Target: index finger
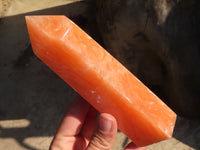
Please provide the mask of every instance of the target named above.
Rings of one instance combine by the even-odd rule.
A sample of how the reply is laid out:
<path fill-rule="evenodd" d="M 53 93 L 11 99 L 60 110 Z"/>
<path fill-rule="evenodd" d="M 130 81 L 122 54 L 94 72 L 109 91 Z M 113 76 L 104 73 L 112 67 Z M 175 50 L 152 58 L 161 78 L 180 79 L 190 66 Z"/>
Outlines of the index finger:
<path fill-rule="evenodd" d="M 86 117 L 90 107 L 90 104 L 85 101 L 82 97 L 78 95 L 72 102 L 69 107 L 65 115 L 57 132 L 56 136 L 67 137 L 71 136 L 75 136 L 78 135 Z"/>

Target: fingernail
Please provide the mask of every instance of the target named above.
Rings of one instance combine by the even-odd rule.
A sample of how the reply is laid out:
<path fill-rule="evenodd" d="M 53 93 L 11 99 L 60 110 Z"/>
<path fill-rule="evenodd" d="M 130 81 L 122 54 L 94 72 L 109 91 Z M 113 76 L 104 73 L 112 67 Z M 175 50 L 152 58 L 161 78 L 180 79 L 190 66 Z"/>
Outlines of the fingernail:
<path fill-rule="evenodd" d="M 111 132 L 112 128 L 112 122 L 114 122 L 110 119 L 104 116 L 100 116 L 99 119 L 99 128 L 102 132 L 107 133 Z"/>

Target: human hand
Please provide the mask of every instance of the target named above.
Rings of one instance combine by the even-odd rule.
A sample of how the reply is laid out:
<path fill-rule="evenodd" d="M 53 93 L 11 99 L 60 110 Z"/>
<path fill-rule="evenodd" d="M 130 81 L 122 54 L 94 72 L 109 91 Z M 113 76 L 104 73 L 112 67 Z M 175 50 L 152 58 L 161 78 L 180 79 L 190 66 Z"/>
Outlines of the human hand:
<path fill-rule="evenodd" d="M 115 119 L 112 115 L 105 113 L 100 114 L 96 120 L 98 112 L 89 104 L 83 99 L 79 96 L 77 96 L 74 101 L 73 101 L 69 107 L 57 132 L 51 144 L 50 149 L 51 150 L 106 150 L 111 150 L 114 144 L 117 132 L 117 124 Z M 145 150 L 145 147 L 142 147 L 138 148 L 134 143 L 130 143 L 125 149 L 126 150 Z"/>

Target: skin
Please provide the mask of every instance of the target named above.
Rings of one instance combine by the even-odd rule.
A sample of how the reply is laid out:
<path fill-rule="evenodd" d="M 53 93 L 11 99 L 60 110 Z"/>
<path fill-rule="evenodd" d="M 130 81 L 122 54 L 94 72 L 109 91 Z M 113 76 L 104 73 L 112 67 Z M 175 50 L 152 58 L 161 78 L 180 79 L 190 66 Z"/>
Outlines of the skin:
<path fill-rule="evenodd" d="M 51 150 L 86 150 L 111 150 L 114 144 L 117 132 L 117 124 L 115 119 L 112 115 L 105 113 L 100 114 L 97 118 L 97 113 L 98 113 L 94 108 L 83 99 L 79 96 L 77 96 L 71 104 L 64 117 L 51 144 L 50 149 Z M 147 148 L 145 147 L 137 147 L 134 143 L 130 143 L 124 150 L 144 150 Z"/>

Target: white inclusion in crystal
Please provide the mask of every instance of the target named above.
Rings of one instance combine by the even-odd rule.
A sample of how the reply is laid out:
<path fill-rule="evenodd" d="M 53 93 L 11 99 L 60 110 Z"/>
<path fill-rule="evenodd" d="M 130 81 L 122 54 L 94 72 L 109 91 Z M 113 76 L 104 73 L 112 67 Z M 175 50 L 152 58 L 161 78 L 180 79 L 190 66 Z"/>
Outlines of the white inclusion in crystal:
<path fill-rule="evenodd" d="M 153 102 L 148 103 L 151 105 L 155 103 Z"/>
<path fill-rule="evenodd" d="M 97 103 L 100 103 L 101 97 L 99 94 L 97 97 Z"/>
<path fill-rule="evenodd" d="M 70 29 L 69 27 L 62 37 L 61 40 L 63 40 L 68 33 Z"/>
<path fill-rule="evenodd" d="M 131 104 L 132 102 L 129 97 L 128 97 L 124 95 L 123 97 L 129 101 Z"/>
<path fill-rule="evenodd" d="M 163 106 L 166 104 L 162 101 L 160 101 L 160 104 Z"/>
<path fill-rule="evenodd" d="M 132 101 L 127 97 L 126 97 L 128 101 L 132 103 Z"/>
<path fill-rule="evenodd" d="M 57 31 L 60 29 L 58 28 L 54 29 Z"/>
<path fill-rule="evenodd" d="M 92 90 L 91 93 L 93 94 L 97 92 Z"/>

